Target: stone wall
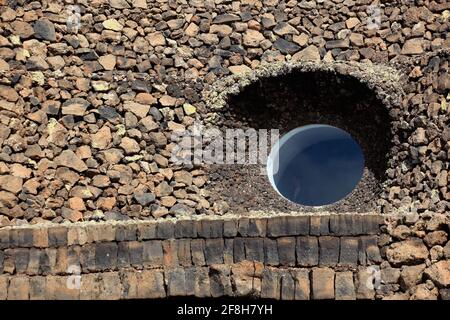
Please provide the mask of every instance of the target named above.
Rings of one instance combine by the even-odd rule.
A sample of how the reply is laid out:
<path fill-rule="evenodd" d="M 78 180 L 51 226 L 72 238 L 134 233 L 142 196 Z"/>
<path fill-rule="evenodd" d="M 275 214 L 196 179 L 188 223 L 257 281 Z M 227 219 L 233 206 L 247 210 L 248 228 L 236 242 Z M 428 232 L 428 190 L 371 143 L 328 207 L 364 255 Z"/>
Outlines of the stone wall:
<path fill-rule="evenodd" d="M 377 7 L 380 23 L 376 29 L 369 28 L 371 1 L 294 1 L 270 0 L 216 1 L 142 1 L 110 0 L 78 1 L 78 12 L 62 1 L 4 1 L 0 3 L 0 226 L 54 222 L 101 221 L 218 215 L 236 211 L 236 206 L 245 212 L 257 209 L 255 205 L 238 197 L 224 197 L 222 189 L 213 186 L 208 165 L 175 165 L 171 158 L 174 133 L 192 129 L 195 120 L 210 126 L 229 109 L 227 96 L 214 97 L 218 92 L 238 94 L 240 89 L 260 76 L 270 74 L 283 77 L 296 66 L 304 69 L 354 76 L 376 92 L 392 119 L 388 135 L 392 135 L 384 180 L 377 181 L 378 195 L 376 212 L 423 211 L 444 212 L 449 209 L 448 170 L 449 137 L 448 122 L 449 4 L 445 1 L 385 1 Z M 378 90 L 385 87 L 402 88 L 396 91 Z M 252 176 L 241 169 L 240 175 L 248 179 Z M 220 88 L 220 84 L 231 82 L 230 88 Z M 78 29 L 68 22 L 79 21 Z M 305 209 L 297 206 L 294 211 L 301 212 Z"/>
<path fill-rule="evenodd" d="M 107 298 L 160 297 L 182 295 L 213 296 L 254 296 L 287 299 L 358 298 L 363 299 L 449 299 L 449 241 L 450 180 L 449 79 L 449 1 L 384 1 L 378 6 L 379 24 L 376 29 L 368 28 L 372 1 L 193 0 L 185 1 L 104 0 L 78 1 L 79 11 L 69 11 L 64 1 L 0 0 L 0 299 L 35 298 Z M 384 178 L 377 182 L 380 191 L 374 213 L 385 213 L 381 222 L 379 216 L 359 214 L 305 214 L 302 207 L 284 219 L 277 212 L 258 217 L 251 213 L 256 207 L 237 196 L 224 198 L 220 189 L 215 189 L 208 166 L 178 166 L 171 162 L 172 134 L 192 127 L 195 120 L 211 126 L 230 110 L 229 98 L 263 75 L 285 77 L 294 69 L 323 71 L 355 77 L 372 89 L 389 113 L 391 141 Z M 80 17 L 80 26 L 76 31 L 67 21 Z M 68 289 L 79 280 L 77 271 L 82 279 L 80 289 Z M 271 196 L 260 202 L 267 208 Z"/>
<path fill-rule="evenodd" d="M 325 215 L 285 216 L 235 218 L 123 223 L 90 223 L 56 226 L 3 228 L 0 232 L 0 299 L 110 299 L 157 298 L 173 296 L 222 297 L 255 297 L 279 299 L 420 299 L 449 297 L 449 266 L 450 246 L 447 235 L 449 222 L 442 216 L 432 217 L 423 227 L 409 217 L 391 217 L 385 220 L 380 215 Z"/>
<path fill-rule="evenodd" d="M 282 299 L 335 298 L 334 281 L 336 272 L 336 298 L 362 297 L 364 289 L 355 290 L 354 280 L 361 282 L 357 275 L 364 276 L 365 266 L 381 263 L 381 256 L 377 245 L 380 217 L 372 215 L 359 216 L 347 215 L 325 216 L 292 216 L 216 219 L 166 221 L 146 223 L 95 224 L 52 226 L 45 228 L 13 228 L 0 231 L 1 263 L 3 298 L 44 298 L 48 299 L 79 298 L 154 298 L 159 297 L 193 295 L 200 297 L 247 296 Z M 70 289 L 68 283 L 78 275 L 82 276 L 80 288 Z"/>

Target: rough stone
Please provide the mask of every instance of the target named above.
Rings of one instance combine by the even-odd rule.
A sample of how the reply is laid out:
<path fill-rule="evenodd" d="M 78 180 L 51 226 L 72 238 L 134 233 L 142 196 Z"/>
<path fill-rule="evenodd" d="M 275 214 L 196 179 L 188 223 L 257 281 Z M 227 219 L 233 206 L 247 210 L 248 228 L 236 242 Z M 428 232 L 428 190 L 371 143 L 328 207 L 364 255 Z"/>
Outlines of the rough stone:
<path fill-rule="evenodd" d="M 250 29 L 246 31 L 243 36 L 243 44 L 249 47 L 258 47 L 263 40 L 265 39 L 263 35 L 259 32 L 255 30 Z"/>
<path fill-rule="evenodd" d="M 353 276 L 353 272 L 349 271 L 345 271 L 347 272 L 337 272 L 335 275 L 335 299 L 338 300 L 355 300 L 356 298 L 356 293 L 354 285 Z"/>
<path fill-rule="evenodd" d="M 335 273 L 332 269 L 328 268 L 313 268 L 312 271 L 311 281 L 312 291 L 312 295 L 313 299 L 321 300 L 326 299 L 334 299 L 335 295 L 335 288 L 334 284 L 335 280 Z"/>
<path fill-rule="evenodd" d="M 84 99 L 80 98 L 75 98 L 65 101 L 62 105 L 62 114 L 65 115 L 83 116 L 85 112 L 89 105 L 89 102 Z"/>
<path fill-rule="evenodd" d="M 432 265 L 426 269 L 425 268 L 424 274 L 432 280 L 437 286 L 442 287 L 446 287 L 450 286 L 450 261 L 448 260 L 442 260 Z"/>
<path fill-rule="evenodd" d="M 60 155 L 55 158 L 54 161 L 57 166 L 62 166 L 70 168 L 75 170 L 79 172 L 82 172 L 88 169 L 86 165 L 73 151 L 69 150 L 63 150 Z"/>
<path fill-rule="evenodd" d="M 41 19 L 37 21 L 36 21 L 34 25 L 34 33 L 37 38 L 50 41 L 56 41 L 56 35 L 55 28 L 53 24 L 53 23 L 46 19 Z"/>
<path fill-rule="evenodd" d="M 387 258 L 389 262 L 395 265 L 406 264 L 417 264 L 422 262 L 428 258 L 428 251 L 426 247 L 420 239 L 413 239 L 395 243 L 390 246 L 386 251 Z"/>
<path fill-rule="evenodd" d="M 306 48 L 296 53 L 291 57 L 295 61 L 299 61 L 301 60 L 306 61 L 310 61 L 319 62 L 321 59 L 319 51 L 317 47 L 313 45 L 311 45 Z"/>

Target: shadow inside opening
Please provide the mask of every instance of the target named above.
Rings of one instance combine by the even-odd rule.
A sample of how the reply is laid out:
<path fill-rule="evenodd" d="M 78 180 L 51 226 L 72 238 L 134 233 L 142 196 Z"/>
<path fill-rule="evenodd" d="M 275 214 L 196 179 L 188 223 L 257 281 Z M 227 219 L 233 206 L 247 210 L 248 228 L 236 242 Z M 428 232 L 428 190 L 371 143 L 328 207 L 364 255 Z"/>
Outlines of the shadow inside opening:
<path fill-rule="evenodd" d="M 294 71 L 288 75 L 264 78 L 246 87 L 239 94 L 228 97 L 227 106 L 220 115 L 219 126 L 223 129 L 227 128 L 280 129 L 280 136 L 298 127 L 313 124 L 327 124 L 344 130 L 350 134 L 361 147 L 365 160 L 363 176 L 355 189 L 346 197 L 340 201 L 322 208 L 332 212 L 355 212 L 380 211 L 376 203 L 382 190 L 381 186 L 384 181 L 388 164 L 388 157 L 392 144 L 391 121 L 388 110 L 376 96 L 375 92 L 353 77 L 322 71 L 306 72 Z M 208 169 L 211 181 L 209 187 L 213 199 L 222 199 L 228 202 L 232 212 L 241 213 L 255 210 L 278 211 L 315 211 L 315 207 L 305 207 L 288 201 L 279 195 L 271 186 L 267 176 L 260 175 L 262 165 L 211 165 Z"/>

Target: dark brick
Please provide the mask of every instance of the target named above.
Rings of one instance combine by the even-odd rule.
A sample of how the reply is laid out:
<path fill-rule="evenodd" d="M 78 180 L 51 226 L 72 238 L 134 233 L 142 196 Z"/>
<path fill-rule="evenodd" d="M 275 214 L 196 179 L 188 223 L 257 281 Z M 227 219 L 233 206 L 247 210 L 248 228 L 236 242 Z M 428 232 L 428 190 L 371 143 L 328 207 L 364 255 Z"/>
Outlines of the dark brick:
<path fill-rule="evenodd" d="M 15 264 L 14 249 L 5 249 L 4 252 L 3 271 L 4 273 L 8 273 L 13 274 L 15 270 Z"/>
<path fill-rule="evenodd" d="M 118 251 L 117 244 L 113 242 L 104 242 L 102 243 L 96 243 L 95 259 L 96 269 L 100 270 L 115 269 L 117 265 L 117 261 Z"/>
<path fill-rule="evenodd" d="M 308 269 L 292 269 L 291 272 L 295 285 L 295 290 L 294 299 L 297 300 L 309 300 L 310 298 L 310 284 L 309 273 Z"/>
<path fill-rule="evenodd" d="M 48 236 L 49 246 L 51 247 L 66 246 L 67 244 L 67 229 L 64 227 L 50 227 L 48 230 Z"/>
<path fill-rule="evenodd" d="M 284 236 L 287 234 L 287 230 L 286 217 L 282 216 L 278 216 L 276 217 L 268 218 L 267 223 L 267 235 L 270 237 L 275 237 Z"/>
<path fill-rule="evenodd" d="M 146 241 L 142 242 L 143 250 L 143 262 L 144 266 L 160 266 L 162 265 L 164 260 L 163 257 L 162 241 L 158 240 L 148 240 L 150 241 Z"/>
<path fill-rule="evenodd" d="M 195 221 L 191 220 L 180 220 L 176 222 L 175 227 L 175 238 L 196 238 L 197 236 L 197 225 Z"/>
<path fill-rule="evenodd" d="M 277 241 L 269 238 L 264 238 L 264 261 L 266 265 L 275 266 L 279 264 L 278 252 Z"/>
<path fill-rule="evenodd" d="M 31 248 L 29 252 L 29 260 L 26 273 L 29 275 L 35 275 L 39 274 L 40 268 L 40 264 L 41 250 L 39 249 Z M 67 264 L 70 265 L 70 263 Z"/>
<path fill-rule="evenodd" d="M 256 261 L 260 262 L 264 262 L 264 249 L 263 238 L 245 238 L 245 252 L 246 260 Z"/>
<path fill-rule="evenodd" d="M 280 276 L 277 270 L 273 270 L 268 268 L 265 268 L 262 273 L 261 294 L 261 298 L 276 299 L 280 299 L 281 290 L 280 289 L 281 282 L 280 280 Z"/>
<path fill-rule="evenodd" d="M 339 243 L 339 237 L 323 236 L 319 238 L 319 266 L 334 266 L 338 263 L 340 246 Z"/>
<path fill-rule="evenodd" d="M 131 225 L 117 225 L 116 230 L 115 238 L 117 242 L 126 241 L 133 241 L 137 240 L 137 226 L 133 224 Z"/>
<path fill-rule="evenodd" d="M 130 241 L 132 242 L 128 242 L 128 246 L 130 262 L 132 266 L 137 267 L 141 267 L 143 263 L 143 246 L 142 242 L 134 241 Z"/>
<path fill-rule="evenodd" d="M 179 239 L 178 241 L 177 239 L 178 245 L 178 260 L 180 265 L 185 266 L 190 266 L 192 265 L 191 254 L 190 243 L 190 239 Z"/>
<path fill-rule="evenodd" d="M 354 236 L 364 234 L 363 225 L 364 217 L 366 216 L 356 215 L 351 215 L 350 229 L 349 234 Z"/>
<path fill-rule="evenodd" d="M 267 219 L 267 234 L 269 237 L 273 237 L 303 235 L 309 235 L 309 216 L 283 216 L 281 217 L 275 217 Z"/>
<path fill-rule="evenodd" d="M 170 267 L 178 266 L 179 263 L 178 258 L 178 243 L 179 242 L 174 239 L 168 239 L 170 240 L 165 240 L 162 242 L 164 257 L 164 265 L 167 266 L 172 266 Z"/>
<path fill-rule="evenodd" d="M 348 235 L 347 226 L 347 220 L 346 220 L 344 215 L 342 214 L 338 214 L 340 215 L 334 215 L 330 216 L 330 220 L 329 224 L 330 230 L 330 234 L 333 235 L 339 236 L 340 235 Z"/>
<path fill-rule="evenodd" d="M 219 239 L 206 239 L 205 242 L 205 256 L 206 264 L 208 265 L 215 264 L 219 264 L 223 263 L 223 255 L 224 243 L 222 238 L 217 238 Z"/>
<path fill-rule="evenodd" d="M 91 271 L 95 271 L 96 261 L 96 257 L 95 253 L 96 245 L 94 244 L 86 244 L 81 247 L 80 256 L 80 260 L 83 273 L 87 273 Z"/>
<path fill-rule="evenodd" d="M 205 267 L 197 267 L 195 273 L 195 296 L 198 297 L 211 297 L 211 290 L 209 274 L 209 268 Z"/>
<path fill-rule="evenodd" d="M 233 295 L 232 285 L 230 279 L 231 279 L 230 274 L 230 267 L 226 265 L 214 265 L 209 268 L 209 276 L 211 295 L 212 297 L 231 296 Z"/>
<path fill-rule="evenodd" d="M 10 247 L 10 241 L 9 230 L 5 229 L 0 229 L 0 250 L 2 250 Z"/>
<path fill-rule="evenodd" d="M 173 222 L 171 221 L 163 221 L 158 223 L 156 227 L 156 235 L 158 239 L 167 239 L 174 238 L 174 234 L 175 226 Z"/>
<path fill-rule="evenodd" d="M 205 258 L 204 254 L 205 240 L 203 239 L 193 239 L 192 238 L 190 248 L 191 246 L 191 251 L 192 261 L 194 265 L 199 266 L 204 266 L 205 264 Z"/>
<path fill-rule="evenodd" d="M 40 265 L 39 269 L 39 273 L 44 275 L 48 275 L 53 273 L 53 269 L 56 261 L 56 249 L 52 248 L 48 248 L 44 250 L 41 253 L 39 264 Z"/>
<path fill-rule="evenodd" d="M 186 267 L 185 269 L 184 267 L 185 277 L 185 290 L 186 296 L 194 296 L 195 294 L 196 280 L 196 268 L 194 267 Z"/>
<path fill-rule="evenodd" d="M 223 236 L 226 237 L 236 237 L 238 231 L 237 220 L 235 219 L 231 219 L 233 220 L 225 220 L 223 223 Z"/>
<path fill-rule="evenodd" d="M 380 225 L 381 225 L 383 221 L 383 217 L 379 215 L 365 215 L 363 219 L 362 225 L 363 233 L 372 235 L 379 234 L 380 232 Z"/>
<path fill-rule="evenodd" d="M 46 286 L 46 277 L 37 276 L 35 277 L 31 277 L 29 281 L 30 289 L 30 300 L 41 300 L 41 301 L 46 299 L 46 291 L 47 293 Z"/>
<path fill-rule="evenodd" d="M 243 237 L 247 237 L 248 236 L 249 222 L 249 218 L 240 218 L 238 221 L 238 232 L 239 236 Z"/>
<path fill-rule="evenodd" d="M 366 236 L 360 237 L 359 256 L 360 264 L 364 265 L 367 264 L 376 264 L 382 262 L 380 251 L 378 245 L 378 240 L 377 236 Z"/>
<path fill-rule="evenodd" d="M 143 223 L 139 223 L 137 227 L 137 236 L 138 240 L 143 240 L 156 239 L 157 237 L 156 230 L 157 224 L 153 222 L 145 222 Z"/>
<path fill-rule="evenodd" d="M 19 247 L 19 230 L 17 229 L 11 229 L 9 233 L 10 241 L 9 240 L 10 246 L 10 247 L 15 248 Z"/>
<path fill-rule="evenodd" d="M 337 272 L 335 275 L 335 299 L 338 300 L 355 300 L 356 298 L 355 287 L 354 285 L 353 274 L 350 270 L 346 272 Z"/>
<path fill-rule="evenodd" d="M 118 245 L 118 252 L 117 267 L 120 268 L 129 267 L 130 265 L 130 257 L 128 245 L 128 242 L 119 242 Z"/>
<path fill-rule="evenodd" d="M 186 291 L 185 274 L 184 268 L 171 268 L 166 270 L 165 271 L 165 277 L 167 280 L 167 288 L 168 288 L 167 292 L 168 296 L 184 296 L 186 295 Z"/>
<path fill-rule="evenodd" d="M 105 223 L 102 223 L 98 224 L 92 224 L 87 226 L 86 230 L 89 235 L 90 231 L 92 233 L 94 242 L 103 242 L 114 241 L 116 237 L 116 225 Z"/>
<path fill-rule="evenodd" d="M 81 246 L 76 245 L 72 245 L 74 246 L 67 247 L 67 261 L 68 265 L 79 265 L 80 263 L 80 256 Z"/>
<path fill-rule="evenodd" d="M 204 220 L 197 221 L 197 228 L 198 236 L 204 238 L 221 238 L 223 235 L 223 223 L 221 220 L 203 219 Z"/>
<path fill-rule="evenodd" d="M 29 248 L 33 246 L 33 230 L 31 229 L 18 229 L 18 234 L 19 246 Z"/>
<path fill-rule="evenodd" d="M 325 235 L 329 235 L 329 226 L 330 216 L 328 215 L 318 215 L 316 216 L 311 216 L 310 219 L 310 233 L 308 234 L 315 236 Z"/>
<path fill-rule="evenodd" d="M 247 235 L 250 237 L 264 237 L 266 236 L 267 224 L 267 219 L 263 218 L 251 218 L 250 220 L 249 218 L 248 230 Z"/>
<path fill-rule="evenodd" d="M 4 273 L 3 272 L 4 256 L 4 252 L 2 251 L 0 251 L 0 274 Z"/>
<path fill-rule="evenodd" d="M 339 215 L 334 215 L 330 217 L 330 234 L 339 236 L 354 235 L 359 235 L 364 233 L 363 226 L 363 219 L 368 216 L 362 216 L 351 214 L 353 215 L 347 214 L 341 214 Z"/>
<path fill-rule="evenodd" d="M 287 224 L 288 236 L 307 235 L 309 234 L 310 224 L 310 217 L 308 216 L 287 216 L 286 222 Z"/>
<path fill-rule="evenodd" d="M 41 252 L 39 264 L 39 274 L 46 275 L 50 274 L 51 272 L 50 258 L 48 250 L 55 250 L 53 249 L 47 248 Z M 87 268 L 82 270 L 88 272 Z"/>
<path fill-rule="evenodd" d="M 234 239 L 224 239 L 224 263 L 227 264 L 233 264 L 234 262 Z"/>
<path fill-rule="evenodd" d="M 359 242 L 358 238 L 344 237 L 342 237 L 340 241 L 340 249 L 339 264 L 343 266 L 349 266 L 354 267 L 357 265 L 358 261 L 358 254 Z"/>
<path fill-rule="evenodd" d="M 27 269 L 29 260 L 29 249 L 23 248 L 16 248 L 18 249 L 14 249 L 14 257 L 16 273 L 25 273 Z"/>
<path fill-rule="evenodd" d="M 295 237 L 284 237 L 282 238 L 278 238 L 277 241 L 278 254 L 279 262 L 281 265 L 288 266 L 294 266 L 296 261 L 296 241 Z"/>
<path fill-rule="evenodd" d="M 48 275 L 50 274 L 54 274 L 57 257 L 57 249 L 55 248 L 46 248 L 41 256 L 40 267 L 41 272 L 40 273 Z M 94 268 L 91 270 L 95 270 L 95 255 L 94 258 L 94 263 L 93 261 Z M 95 249 L 91 251 L 95 252 Z"/>
<path fill-rule="evenodd" d="M 245 243 L 244 238 L 242 238 L 238 237 L 234 239 L 233 249 L 234 261 L 236 263 L 245 260 Z"/>
<path fill-rule="evenodd" d="M 294 300 L 295 296 L 295 283 L 293 278 L 291 274 L 288 270 L 283 270 L 280 272 L 281 288 L 281 299 L 284 300 Z"/>
<path fill-rule="evenodd" d="M 16 260 L 14 255 L 15 251 L 15 249 L 5 249 L 4 252 L 5 256 L 3 262 L 3 272 L 12 274 L 15 272 L 16 264 Z"/>
<path fill-rule="evenodd" d="M 67 247 L 59 247 L 55 249 L 55 251 L 56 257 L 52 272 L 54 274 L 67 272 L 68 266 L 67 261 L 68 263 L 68 260 Z"/>
<path fill-rule="evenodd" d="M 311 237 L 307 236 L 305 237 L 298 237 L 297 240 L 296 252 L 297 260 L 297 264 L 301 266 L 317 266 L 319 259 L 319 250 L 318 241 L 316 237 Z"/>
<path fill-rule="evenodd" d="M 335 292 L 334 285 L 334 276 L 335 274 L 333 270 L 329 268 L 312 268 L 312 295 L 313 299 L 334 299 Z"/>

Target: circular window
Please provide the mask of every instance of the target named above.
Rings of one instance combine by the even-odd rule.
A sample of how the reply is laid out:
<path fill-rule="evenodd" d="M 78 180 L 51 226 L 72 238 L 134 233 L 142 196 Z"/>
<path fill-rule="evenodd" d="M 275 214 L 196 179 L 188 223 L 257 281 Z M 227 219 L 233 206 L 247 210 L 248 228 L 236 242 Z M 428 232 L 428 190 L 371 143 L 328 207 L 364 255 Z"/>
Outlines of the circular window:
<path fill-rule="evenodd" d="M 364 157 L 360 146 L 348 133 L 341 129 L 327 125 L 316 124 L 299 127 L 281 137 L 272 149 L 267 161 L 267 171 L 270 182 L 277 192 L 285 198 L 295 203 L 307 206 L 321 206 L 331 204 L 340 200 L 352 192 L 362 177 L 364 168 Z"/>

